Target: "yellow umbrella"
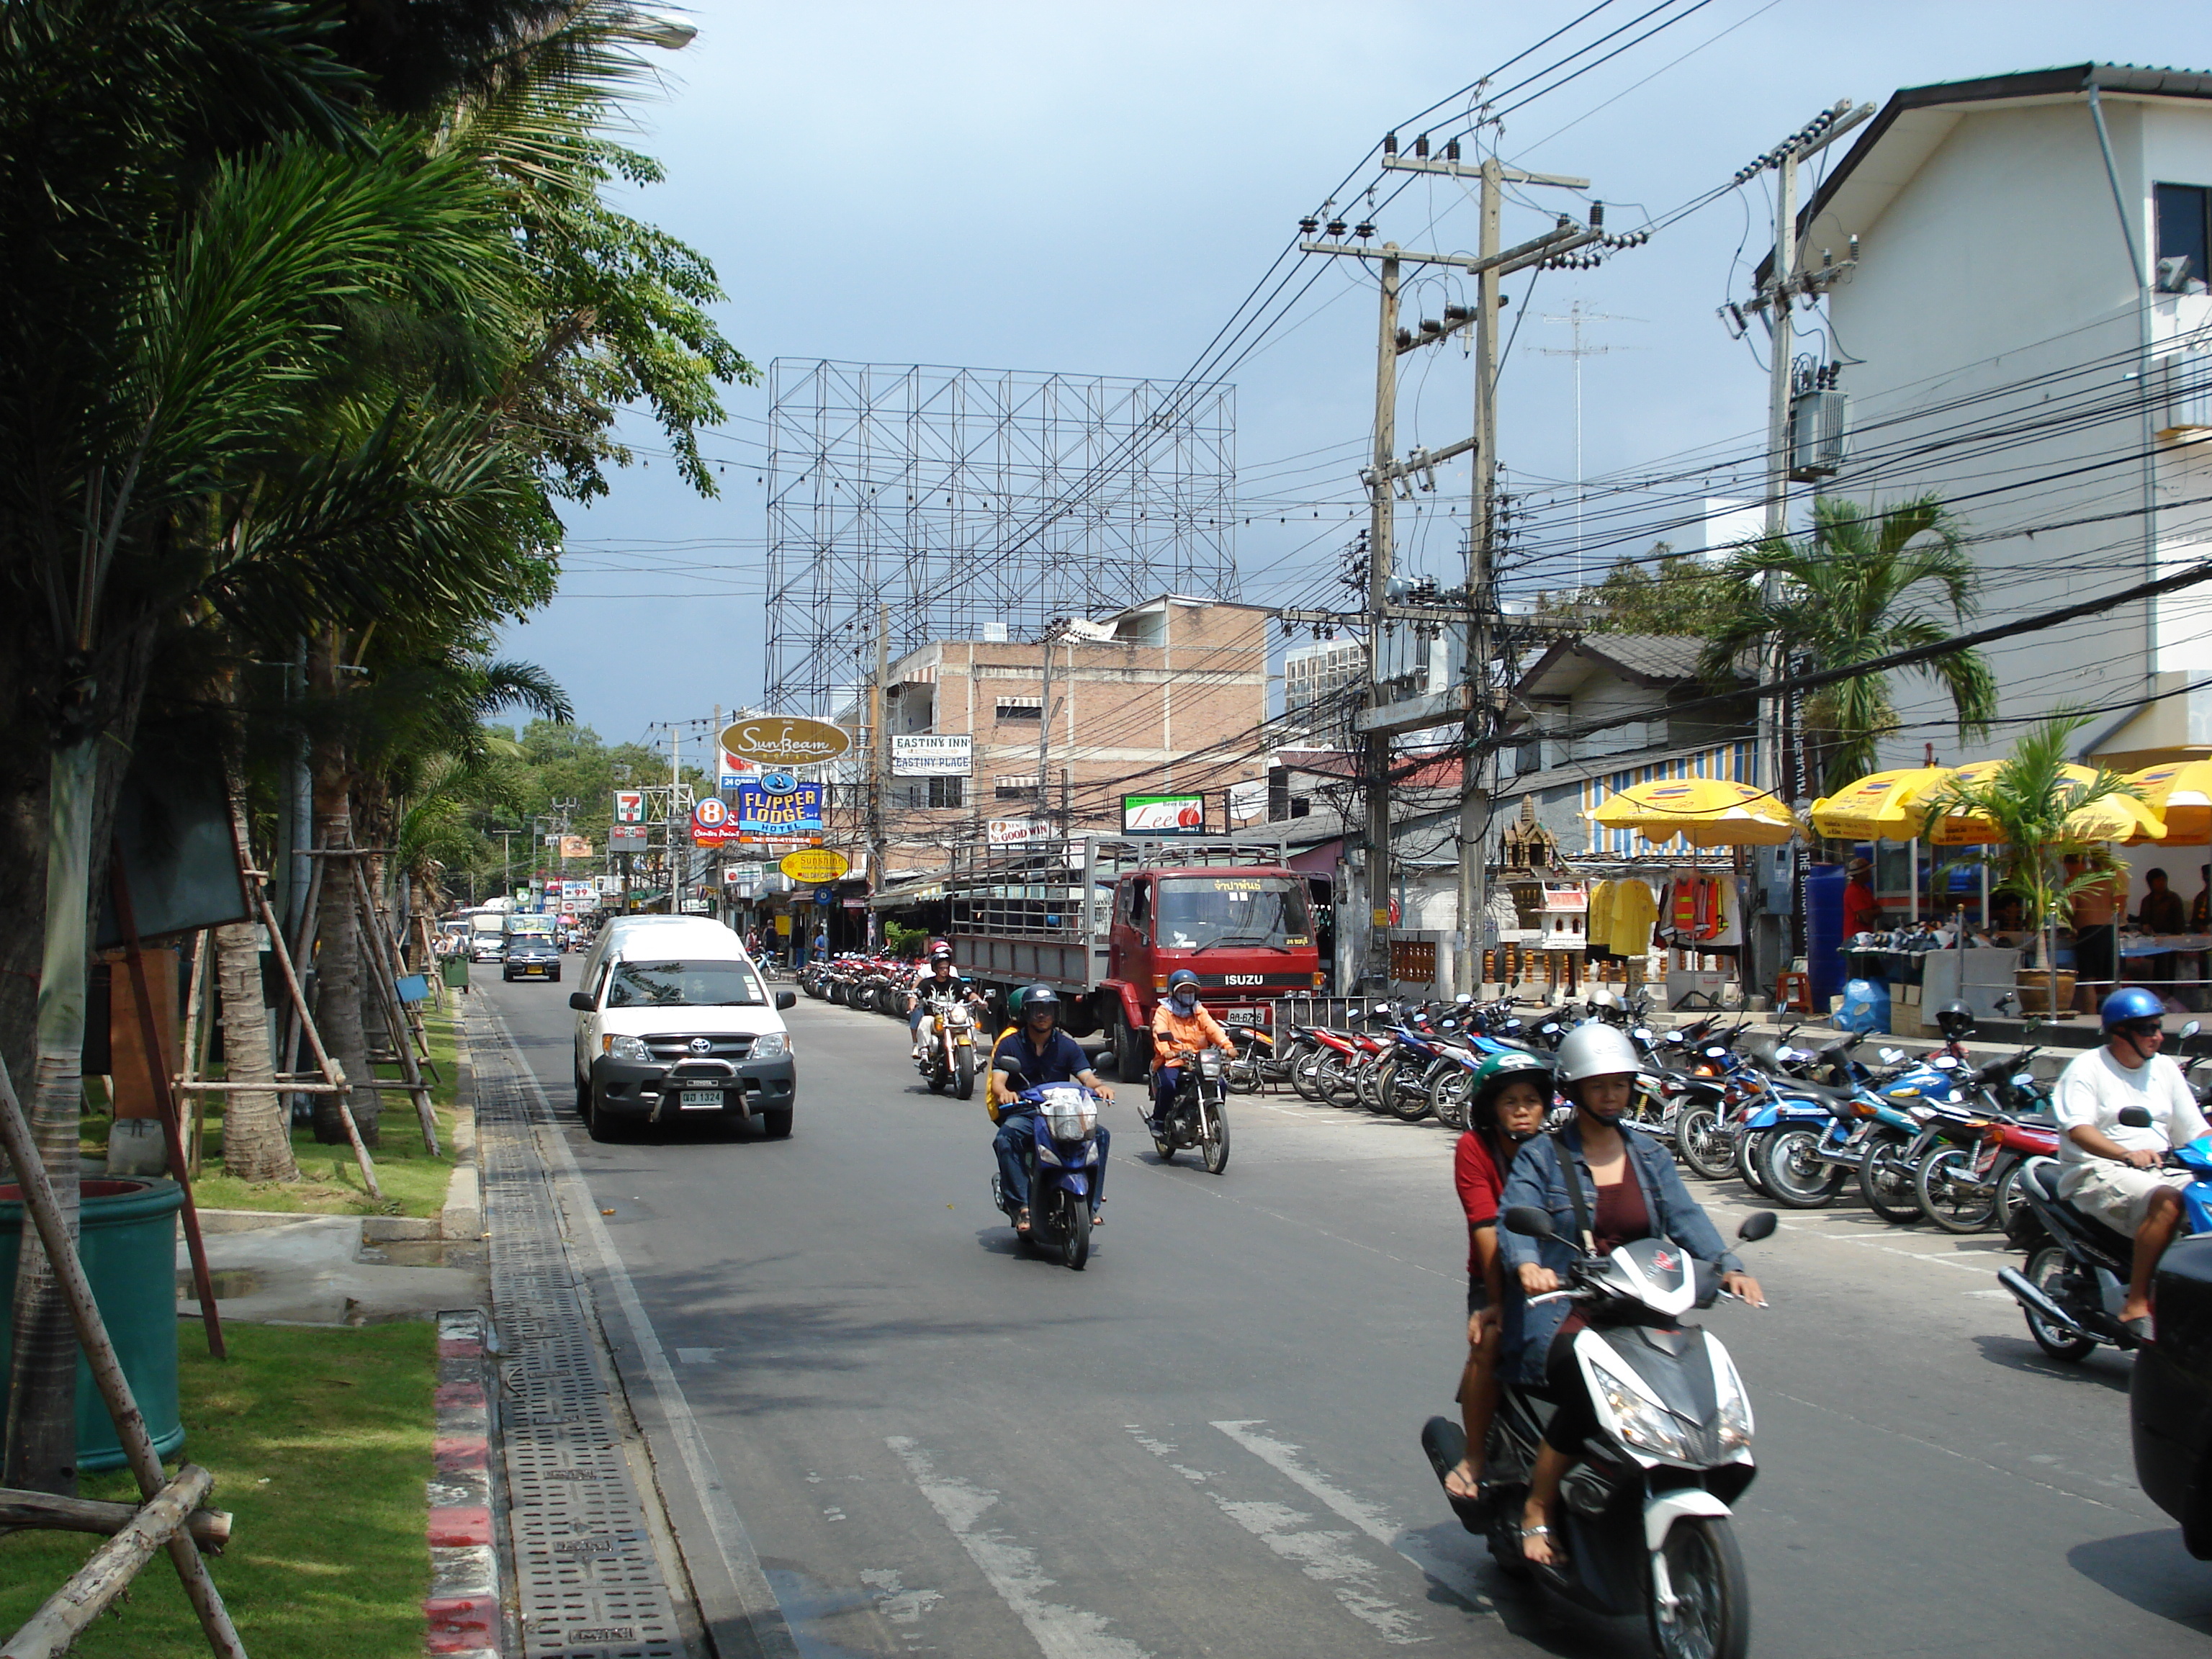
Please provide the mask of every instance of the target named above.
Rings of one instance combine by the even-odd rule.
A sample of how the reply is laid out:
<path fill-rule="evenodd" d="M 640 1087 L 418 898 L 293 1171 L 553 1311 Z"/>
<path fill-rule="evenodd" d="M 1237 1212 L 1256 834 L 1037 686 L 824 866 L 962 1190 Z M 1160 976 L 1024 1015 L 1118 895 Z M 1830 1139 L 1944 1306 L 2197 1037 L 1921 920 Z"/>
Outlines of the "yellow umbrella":
<path fill-rule="evenodd" d="M 1809 814 L 1813 829 L 1821 836 L 1839 841 L 1887 840 L 1908 842 L 1922 834 L 1925 799 L 1954 775 L 1948 768 L 1922 767 L 1878 772 L 1863 778 L 1814 803 Z"/>
<path fill-rule="evenodd" d="M 2128 779 L 2163 825 L 2168 839 L 2183 842 L 2212 842 L 2212 761 L 2200 760 L 2161 764 L 2136 771 Z"/>
<path fill-rule="evenodd" d="M 2109 795 L 2075 809 L 2064 822 L 2062 833 L 2069 840 L 2134 842 L 2165 840 L 2168 830 L 2143 801 L 2130 795 Z M 1968 813 L 1931 819 L 1924 831 L 1934 844 L 1950 846 L 1993 844 L 2003 839 L 1993 823 L 1979 814 Z M 1994 759 L 1960 768 L 1953 775 L 1969 784 L 1984 783 L 2006 762 Z M 2099 774 L 2091 768 L 2070 764 L 2062 768 L 2063 776 L 2082 786 L 2094 782 Z"/>
<path fill-rule="evenodd" d="M 1682 778 L 1647 781 L 1617 793 L 1583 816 L 1604 828 L 1632 830 L 1653 842 L 1664 842 L 1680 836 L 1699 847 L 1784 844 L 1791 839 L 1798 827 L 1789 809 L 1765 793 L 1747 785 L 1719 779 Z"/>

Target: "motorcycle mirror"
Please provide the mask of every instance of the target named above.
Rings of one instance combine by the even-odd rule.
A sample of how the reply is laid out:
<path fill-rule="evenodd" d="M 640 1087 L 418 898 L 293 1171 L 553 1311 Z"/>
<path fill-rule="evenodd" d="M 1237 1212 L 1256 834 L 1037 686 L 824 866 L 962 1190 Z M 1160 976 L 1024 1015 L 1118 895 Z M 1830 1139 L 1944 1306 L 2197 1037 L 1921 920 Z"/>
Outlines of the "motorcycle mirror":
<path fill-rule="evenodd" d="M 1519 1236 L 1542 1239 L 1553 1237 L 1555 1231 L 1551 1215 L 1542 1209 L 1526 1206 L 1516 1206 L 1506 1210 L 1501 1220 L 1507 1230 Z"/>
<path fill-rule="evenodd" d="M 2151 1127 L 2154 1119 L 2147 1109 L 2137 1105 L 2121 1108 L 2118 1114 L 2118 1121 L 2121 1125 L 2133 1128 Z"/>
<path fill-rule="evenodd" d="M 1028 1089 L 1030 1085 L 1025 1077 L 1018 1071 L 1007 1071 L 1002 1074 L 1004 1088 L 1010 1091 L 1018 1093 Z"/>
<path fill-rule="evenodd" d="M 1737 1237 L 1744 1242 L 1756 1242 L 1766 1238 L 1775 1231 L 1779 1221 L 1773 1212 L 1762 1210 L 1747 1216 L 1738 1228 Z"/>
<path fill-rule="evenodd" d="M 1663 1040 L 1668 1042 L 1678 1044 L 1681 1043 L 1685 1041 L 1682 1032 L 1679 1030 L 1668 1031 L 1665 1035 Z"/>
<path fill-rule="evenodd" d="M 2201 1021 L 2191 1020 L 2183 1026 L 2178 1034 L 2179 1037 L 2185 1040 L 2196 1035 L 2202 1028 Z"/>
<path fill-rule="evenodd" d="M 1648 1028 L 1639 1026 L 1634 1029 L 1632 1035 L 1638 1041 L 1648 1044 L 1654 1041 L 1653 1035 Z"/>

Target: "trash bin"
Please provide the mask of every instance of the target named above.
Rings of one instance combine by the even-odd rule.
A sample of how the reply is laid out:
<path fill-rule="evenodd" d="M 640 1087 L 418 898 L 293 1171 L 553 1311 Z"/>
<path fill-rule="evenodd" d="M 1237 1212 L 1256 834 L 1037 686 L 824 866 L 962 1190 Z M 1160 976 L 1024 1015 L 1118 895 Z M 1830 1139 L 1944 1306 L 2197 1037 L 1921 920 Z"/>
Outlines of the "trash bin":
<path fill-rule="evenodd" d="M 181 1446 L 185 1438 L 179 1403 L 176 1224 L 183 1192 L 173 1181 L 88 1176 L 82 1182 L 80 1255 L 106 1329 L 158 1454 L 166 1456 Z M 125 1468 L 126 1460 L 103 1400 L 80 1351 L 76 1368 L 77 1465 L 82 1471 Z M 0 1286 L 14 1285 L 25 1214 L 17 1186 L 0 1183 Z M 4 1412 L 12 1335 L 12 1297 L 0 1297 L 0 1413 Z"/>
<path fill-rule="evenodd" d="M 469 984 L 469 958 L 459 954 L 444 959 L 441 968 L 442 982 L 449 988 L 465 991 Z"/>

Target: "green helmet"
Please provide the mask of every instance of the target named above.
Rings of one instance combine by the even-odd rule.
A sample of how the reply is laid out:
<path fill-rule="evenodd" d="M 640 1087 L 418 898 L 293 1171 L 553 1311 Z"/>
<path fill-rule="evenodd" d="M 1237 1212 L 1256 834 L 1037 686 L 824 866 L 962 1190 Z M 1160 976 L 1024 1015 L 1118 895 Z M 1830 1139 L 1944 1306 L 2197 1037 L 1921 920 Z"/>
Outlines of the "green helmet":
<path fill-rule="evenodd" d="M 1028 994 L 1028 988 L 1024 987 L 1014 989 L 1007 998 L 1008 1016 L 1011 1022 L 1018 1024 L 1021 1020 L 1024 1004 Z"/>
<path fill-rule="evenodd" d="M 1530 1081 L 1548 1096 L 1552 1086 L 1552 1068 L 1548 1061 L 1532 1052 L 1506 1052 L 1494 1055 L 1475 1071 L 1468 1103 L 1468 1118 L 1471 1127 L 1482 1132 L 1496 1128 L 1494 1107 L 1497 1097 L 1507 1085 L 1516 1080 Z"/>

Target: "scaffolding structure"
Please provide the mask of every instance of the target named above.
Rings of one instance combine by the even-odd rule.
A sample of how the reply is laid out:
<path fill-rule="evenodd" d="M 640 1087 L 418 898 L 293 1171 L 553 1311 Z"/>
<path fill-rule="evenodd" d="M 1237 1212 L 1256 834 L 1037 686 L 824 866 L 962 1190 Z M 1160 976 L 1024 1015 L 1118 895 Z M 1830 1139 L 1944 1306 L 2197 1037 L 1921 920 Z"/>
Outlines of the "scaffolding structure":
<path fill-rule="evenodd" d="M 1109 611 L 1164 592 L 1236 599 L 1233 388 L 1094 376 L 780 358 L 772 362 L 764 701 L 781 712 L 831 715 L 873 672 L 878 606 L 889 605 L 891 657 L 939 638 L 1035 637 L 1053 618 Z"/>

